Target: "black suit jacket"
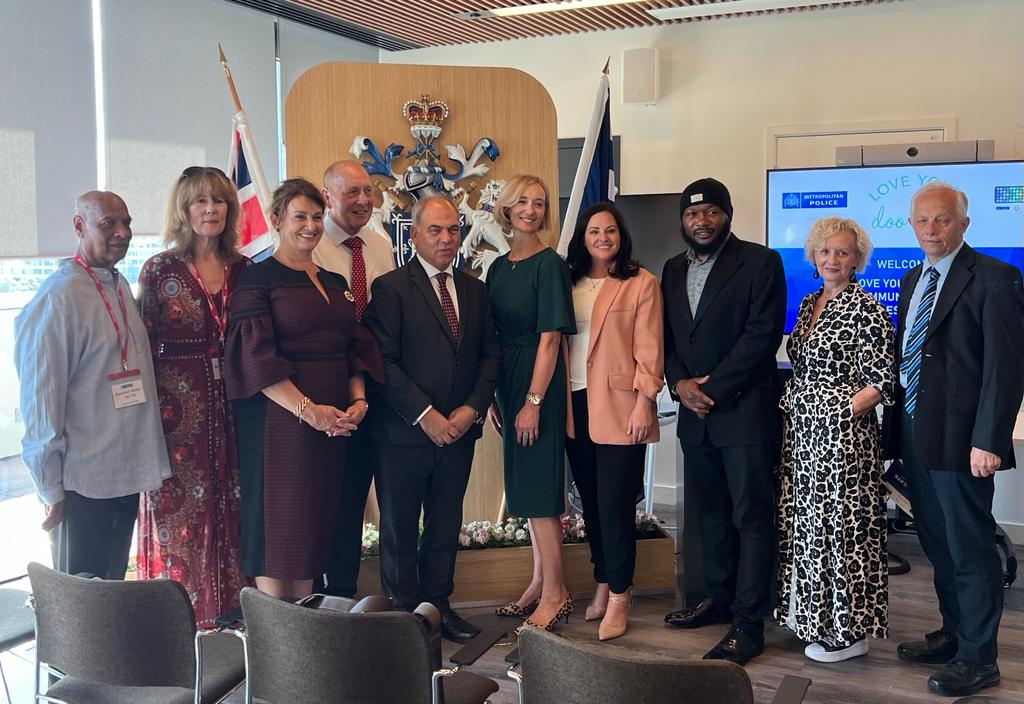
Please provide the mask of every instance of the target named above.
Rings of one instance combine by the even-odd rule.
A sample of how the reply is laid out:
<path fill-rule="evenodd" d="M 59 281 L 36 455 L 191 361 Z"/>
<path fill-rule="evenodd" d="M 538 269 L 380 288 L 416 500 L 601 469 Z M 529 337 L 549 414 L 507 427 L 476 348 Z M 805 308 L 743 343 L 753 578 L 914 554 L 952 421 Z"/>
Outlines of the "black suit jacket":
<path fill-rule="evenodd" d="M 778 406 L 781 390 L 775 354 L 782 340 L 786 306 L 785 277 L 780 255 L 764 246 L 744 241 L 730 233 L 709 273 L 696 313 L 691 315 L 687 296 L 686 281 L 689 263 L 684 252 L 665 263 L 662 279 L 665 308 L 665 365 L 667 382 L 675 399 L 675 385 L 682 379 L 709 375 L 711 379 L 701 388 L 716 403 L 704 420 L 680 404 L 677 435 L 685 444 L 698 444 L 707 432 L 710 443 L 722 447 L 781 441 L 781 418 Z"/>
<path fill-rule="evenodd" d="M 920 465 L 928 469 L 970 471 L 970 451 L 973 446 L 1001 456 L 1003 469 L 1014 466 L 1012 432 L 1024 389 L 1024 290 L 1020 270 L 976 251 L 965 243 L 951 264 L 947 278 L 943 284 L 923 342 L 921 370 L 914 421 L 914 451 Z M 905 393 L 900 385 L 895 406 L 886 409 L 883 419 L 884 450 L 887 458 L 901 457 L 901 421 Z M 910 298 L 923 272 L 923 263 L 907 272 L 902 279 L 897 321 L 896 360 L 899 365 L 905 327 L 908 323 Z"/>
<path fill-rule="evenodd" d="M 377 339 L 383 359 L 386 381 L 378 393 L 385 406 L 383 413 L 373 413 L 368 420 L 371 437 L 400 445 L 431 442 L 423 430 L 413 424 L 428 405 L 446 416 L 460 405 L 471 405 L 483 419 L 492 400 L 499 373 L 500 347 L 493 325 L 486 287 L 482 282 L 455 269 L 453 279 L 458 303 L 460 324 L 458 341 L 453 339 L 434 286 L 416 257 L 410 263 L 373 280 L 371 301 L 361 321 Z M 482 425 L 476 423 L 465 435 L 473 439 L 480 437 Z"/>

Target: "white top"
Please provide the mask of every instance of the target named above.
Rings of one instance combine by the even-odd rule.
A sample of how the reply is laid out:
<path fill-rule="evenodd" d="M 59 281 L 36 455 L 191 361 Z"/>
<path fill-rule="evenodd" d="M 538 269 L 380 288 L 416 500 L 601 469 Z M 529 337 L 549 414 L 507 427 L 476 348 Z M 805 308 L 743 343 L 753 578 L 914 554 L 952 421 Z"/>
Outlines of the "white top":
<path fill-rule="evenodd" d="M 342 244 L 350 236 L 332 220 L 329 214 L 325 214 L 324 223 L 324 234 L 313 253 L 313 261 L 322 268 L 344 276 L 349 285 L 352 286 L 352 254 L 350 248 Z M 372 283 L 377 277 L 395 269 L 391 242 L 369 227 L 364 227 L 355 235 L 365 242 L 362 248 L 366 271 L 367 300 L 370 301 Z"/>
<path fill-rule="evenodd" d="M 20 405 L 25 427 L 21 454 L 41 502 L 50 505 L 63 501 L 65 490 L 93 499 L 116 498 L 158 488 L 171 473 L 161 419 L 152 357 L 147 333 L 126 279 L 108 268 L 97 267 L 93 270 L 104 289 L 123 336 L 127 334 L 127 368 L 139 370 L 146 402 L 117 409 L 114 404 L 109 374 L 121 371 L 121 350 L 110 316 L 94 283 L 82 267 L 66 258 L 15 318 L 15 363 L 20 379 Z M 118 300 L 119 289 L 125 298 L 127 322 L 122 317 Z"/>
<path fill-rule="evenodd" d="M 606 278 L 596 279 L 583 277 L 573 286 L 573 303 L 576 320 L 576 334 L 569 337 L 569 370 L 571 391 L 578 391 L 587 388 L 587 361 L 589 346 L 591 321 L 593 308 L 604 282 Z"/>

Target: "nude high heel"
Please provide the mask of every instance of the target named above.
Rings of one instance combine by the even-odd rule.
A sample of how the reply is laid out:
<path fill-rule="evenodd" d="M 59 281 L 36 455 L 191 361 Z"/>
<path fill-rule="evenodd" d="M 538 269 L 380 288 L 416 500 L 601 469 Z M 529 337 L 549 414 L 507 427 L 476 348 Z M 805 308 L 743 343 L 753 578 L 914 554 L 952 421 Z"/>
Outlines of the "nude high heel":
<path fill-rule="evenodd" d="M 592 621 L 600 619 L 605 615 L 607 606 L 595 606 L 594 603 L 602 591 L 607 592 L 608 590 L 607 583 L 599 583 L 596 591 L 594 597 L 586 608 L 584 618 L 585 621 Z"/>
<path fill-rule="evenodd" d="M 631 592 L 628 590 L 622 594 L 610 593 L 607 611 L 599 627 L 599 641 L 605 641 L 620 637 L 626 633 L 628 622 L 628 615 L 632 602 Z"/>

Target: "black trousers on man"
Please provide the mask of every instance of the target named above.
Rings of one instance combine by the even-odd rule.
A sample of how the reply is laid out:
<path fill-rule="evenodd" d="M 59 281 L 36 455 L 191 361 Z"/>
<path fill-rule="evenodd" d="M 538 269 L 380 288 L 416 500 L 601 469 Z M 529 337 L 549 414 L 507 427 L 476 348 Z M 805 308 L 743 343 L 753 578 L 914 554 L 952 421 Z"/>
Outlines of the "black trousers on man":
<path fill-rule="evenodd" d="M 49 532 L 54 569 L 70 574 L 88 573 L 107 580 L 123 580 L 127 569 L 132 537 L 139 506 L 139 494 L 106 499 L 89 498 L 72 491 L 65 491 L 62 522 Z"/>
<path fill-rule="evenodd" d="M 1003 606 L 1002 567 L 995 545 L 996 526 L 992 513 L 995 477 L 977 478 L 968 471 L 927 470 L 919 465 L 913 450 L 913 420 L 903 412 L 901 453 L 914 520 L 921 546 L 934 568 L 934 584 L 945 631 L 956 639 L 958 646 L 957 657 L 983 666 L 995 663 L 997 656 L 997 634 Z"/>
<path fill-rule="evenodd" d="M 370 486 L 374 476 L 373 440 L 363 431 L 356 431 L 347 440 L 345 469 L 343 473 L 340 499 L 329 564 L 325 574 L 327 584 L 321 585 L 318 580 L 314 590 L 342 597 L 354 597 L 357 591 L 357 581 L 360 568 L 364 513 Z"/>
<path fill-rule="evenodd" d="M 706 594 L 717 603 L 731 606 L 735 625 L 754 634 L 763 633 L 763 620 L 768 611 L 774 578 L 773 571 L 777 550 L 773 470 L 779 460 L 779 446 L 772 443 L 732 447 L 715 447 L 706 437 L 697 445 L 682 444 L 687 490 L 694 492 L 701 534 Z"/>
<path fill-rule="evenodd" d="M 440 447 L 430 444 L 400 445 L 377 444 L 377 494 L 381 515 L 380 538 L 380 570 L 382 587 L 397 608 L 412 609 L 425 600 L 431 603 L 443 614 L 450 610 L 449 598 L 454 588 L 454 571 L 463 512 L 463 501 L 470 474 L 476 439 L 464 437 L 451 445 Z M 421 510 L 423 518 L 423 534 L 418 543 Z"/>
<path fill-rule="evenodd" d="M 622 593 L 631 587 L 635 569 L 636 551 L 635 515 L 637 499 L 642 485 L 646 444 L 632 445 L 617 445 L 597 444 L 590 439 L 587 393 L 585 389 L 571 393 L 576 438 L 566 438 L 566 449 L 575 482 L 583 503 L 583 514 L 596 582 L 608 584 L 613 593 Z"/>

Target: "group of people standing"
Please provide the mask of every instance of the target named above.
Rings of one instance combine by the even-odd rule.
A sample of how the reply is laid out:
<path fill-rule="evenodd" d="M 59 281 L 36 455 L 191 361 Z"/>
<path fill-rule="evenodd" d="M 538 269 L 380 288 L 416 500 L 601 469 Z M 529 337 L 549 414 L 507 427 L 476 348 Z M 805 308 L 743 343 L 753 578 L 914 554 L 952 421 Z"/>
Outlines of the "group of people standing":
<path fill-rule="evenodd" d="M 925 260 L 903 276 L 895 330 L 887 311 L 855 281 L 871 254 L 872 242 L 856 221 L 826 216 L 811 226 L 804 253 L 822 287 L 803 298 L 787 347 L 793 375 L 783 386 L 775 365 L 785 317 L 785 280 L 779 254 L 731 234 L 732 202 L 723 183 L 703 178 L 684 189 L 680 206 L 683 235 L 690 248 L 666 264 L 661 283 L 666 302 L 665 365 L 669 388 L 680 403 L 678 432 L 684 456 L 687 487 L 695 493 L 702 541 L 706 595 L 698 604 L 666 615 L 668 625 L 684 629 L 731 622 L 732 628 L 706 656 L 744 663 L 764 651 L 763 624 L 776 583 L 774 619 L 807 642 L 806 657 L 832 663 L 867 653 L 868 638 L 888 636 L 888 596 L 883 459 L 901 459 L 918 535 L 933 568 L 943 625 L 920 640 L 901 643 L 896 651 L 902 660 L 945 665 L 928 679 L 928 688 L 938 694 L 965 696 L 999 683 L 996 642 L 1003 598 L 992 508 L 995 471 L 1013 467 L 1012 428 L 1024 391 L 1024 294 L 1020 270 L 973 250 L 963 239 L 970 222 L 966 195 L 941 181 L 926 182 L 911 198 L 909 221 Z M 874 409 L 884 406 L 881 429 Z"/>
<path fill-rule="evenodd" d="M 368 228 L 374 188 L 361 164 L 345 160 L 328 166 L 321 189 L 302 179 L 287 180 L 274 192 L 269 215 L 280 239 L 273 256 L 255 265 L 235 251 L 239 206 L 232 183 L 217 168 L 189 167 L 170 195 L 165 234 L 170 248 L 144 264 L 138 308 L 115 266 L 128 249 L 131 217 L 118 195 L 93 192 L 79 198 L 74 223 L 80 246 L 17 317 L 17 354 L 26 427 L 23 454 L 54 530 L 55 567 L 110 578 L 123 577 L 136 510 L 139 521 L 138 575 L 178 579 L 190 594 L 200 627 L 233 608 L 247 579 L 274 596 L 299 597 L 316 590 L 348 597 L 356 593 L 364 506 L 373 480 L 381 515 L 381 584 L 399 609 L 430 601 L 441 611 L 443 636 L 464 641 L 480 631 L 450 607 L 463 501 L 477 439 L 488 416 L 502 434 L 507 511 L 528 518 L 534 559 L 533 579 L 499 614 L 548 630 L 575 610 L 561 563 L 566 455 L 581 495 L 597 590 L 584 618 L 598 620 L 601 641 L 626 633 L 636 552 L 634 518 L 646 443 L 658 441 L 656 399 L 665 382 L 680 406 L 677 431 L 699 514 L 708 595 L 699 603 L 665 616 L 671 627 L 733 626 L 707 657 L 745 663 L 764 650 L 763 622 L 776 591 L 775 619 L 806 641 L 808 658 L 832 663 L 867 652 L 867 637 L 886 637 L 888 626 L 882 436 L 874 408 L 885 405 L 885 451 L 903 459 L 921 543 L 933 563 L 944 627 L 898 650 L 908 660 L 949 663 L 928 682 L 939 693 L 969 693 L 998 682 L 995 642 L 1002 600 L 991 510 L 994 471 L 1013 465 L 1011 431 L 1023 390 L 1024 318 L 1020 273 L 964 245 L 967 197 L 945 183 L 927 183 L 912 199 L 910 221 L 927 260 L 905 276 L 896 329 L 885 311 L 855 280 L 871 253 L 871 240 L 856 222 L 830 216 L 814 224 L 804 248 L 822 288 L 805 297 L 787 347 L 794 373 L 783 389 L 775 357 L 784 333 L 785 277 L 778 254 L 731 233 L 732 203 L 727 187 L 712 178 L 695 181 L 681 193 L 680 220 L 687 251 L 667 262 L 660 282 L 634 260 L 628 226 L 614 204 L 596 204 L 580 215 L 565 261 L 544 243 L 553 236 L 550 192 L 540 178 L 517 175 L 504 186 L 493 211 L 511 243 L 482 282 L 453 267 L 460 240 L 459 212 L 444 196 L 424 198 L 412 208 L 413 260 L 395 270 L 389 242 Z"/>

